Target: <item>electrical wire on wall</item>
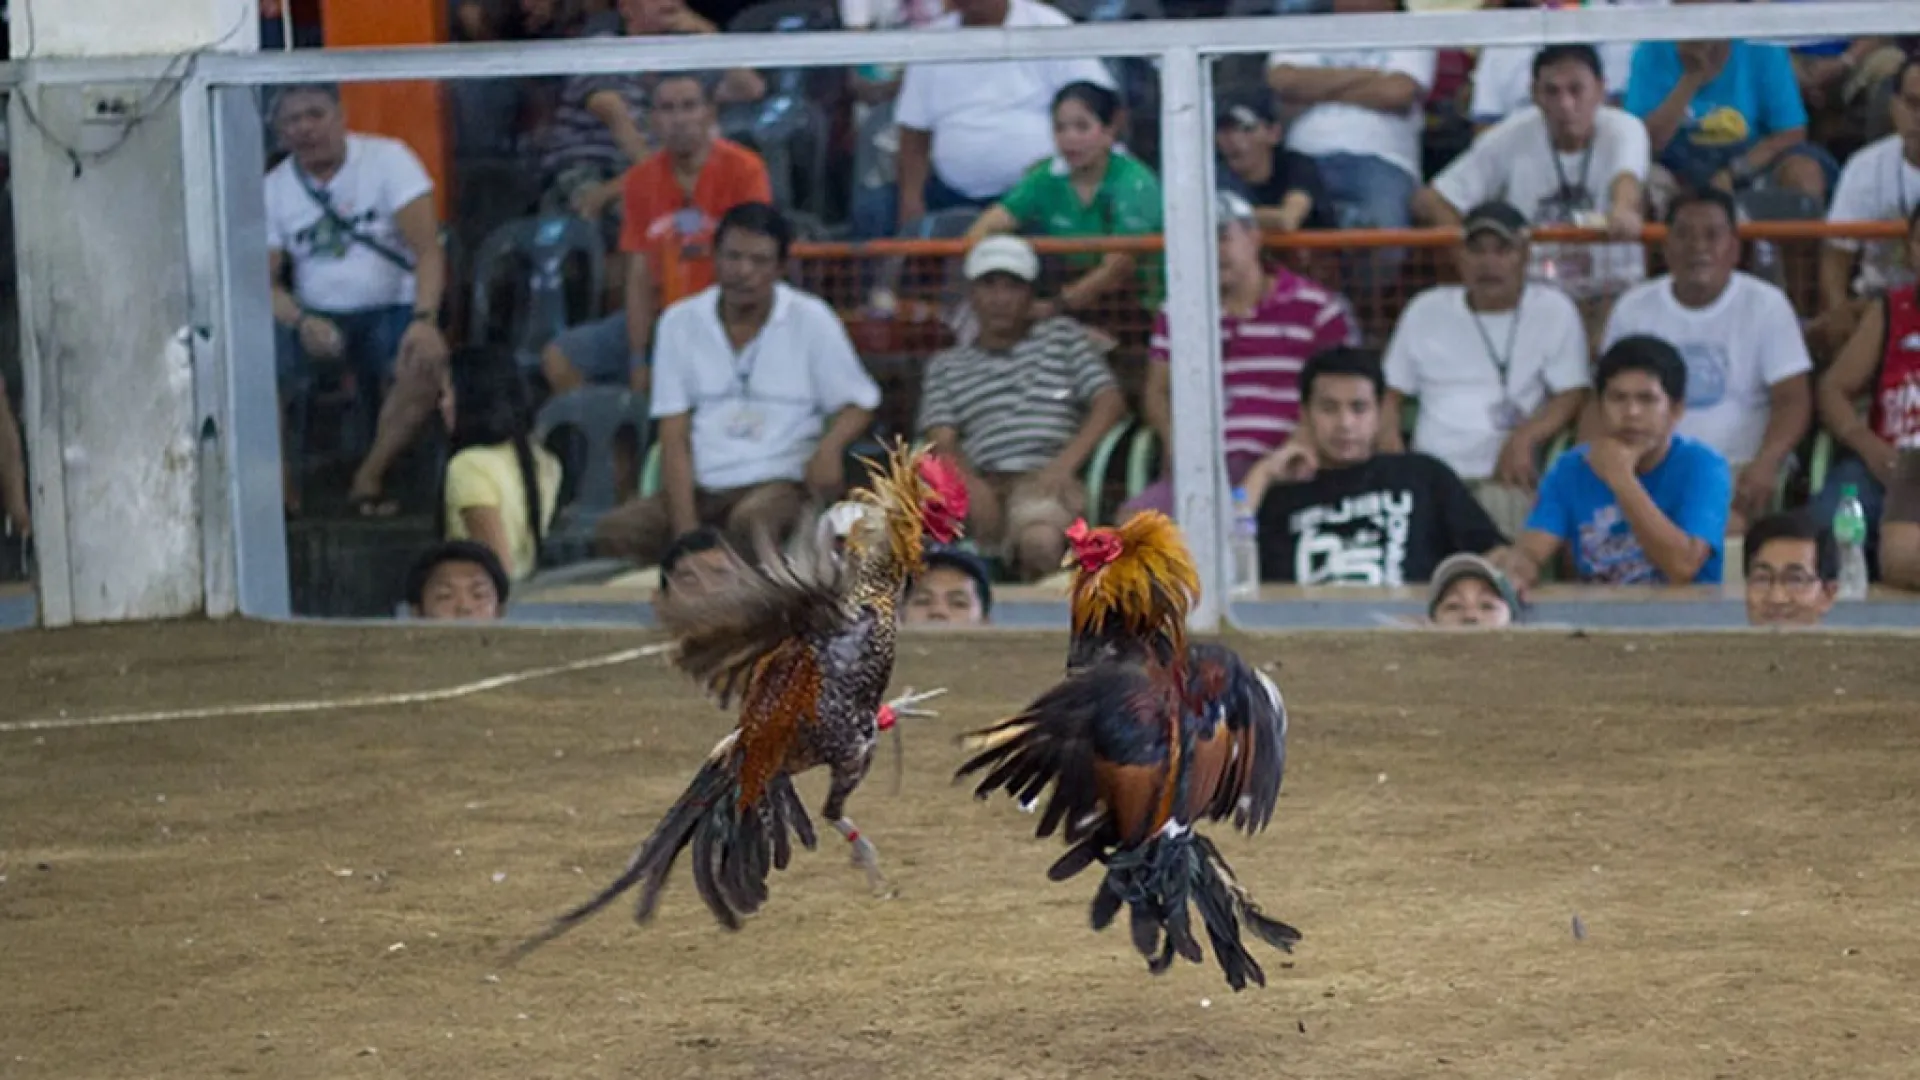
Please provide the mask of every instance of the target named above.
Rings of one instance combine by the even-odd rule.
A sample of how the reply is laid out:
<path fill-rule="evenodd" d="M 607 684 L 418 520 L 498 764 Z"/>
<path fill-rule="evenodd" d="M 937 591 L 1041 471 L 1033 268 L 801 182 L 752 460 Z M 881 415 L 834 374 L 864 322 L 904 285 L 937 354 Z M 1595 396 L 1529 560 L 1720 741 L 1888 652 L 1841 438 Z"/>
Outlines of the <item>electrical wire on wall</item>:
<path fill-rule="evenodd" d="M 97 150 L 83 149 L 68 142 L 42 121 L 34 105 L 32 69 L 27 67 L 27 77 L 15 91 L 28 124 L 70 161 L 75 179 L 82 175 L 85 165 L 104 161 L 123 147 L 135 131 L 174 102 L 194 70 L 201 55 L 218 49 L 237 38 L 251 20 L 244 10 L 233 26 L 213 41 L 172 55 L 147 94 L 126 113 L 115 138 L 106 146 Z M 23 62 L 35 60 L 36 47 L 33 0 L 17 0 L 22 16 L 15 21 L 24 34 L 25 46 L 16 59 Z M 281 8 L 287 46 L 291 47 L 290 3 Z"/>

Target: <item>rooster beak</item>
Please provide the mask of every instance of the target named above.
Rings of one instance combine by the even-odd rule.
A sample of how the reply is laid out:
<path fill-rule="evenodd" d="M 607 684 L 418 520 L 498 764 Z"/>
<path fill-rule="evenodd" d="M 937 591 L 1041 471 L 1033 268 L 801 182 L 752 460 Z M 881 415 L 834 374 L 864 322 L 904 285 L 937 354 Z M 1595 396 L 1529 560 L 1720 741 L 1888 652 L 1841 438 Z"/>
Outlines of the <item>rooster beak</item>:
<path fill-rule="evenodd" d="M 1077 553 L 1070 548 L 1064 554 L 1059 568 L 1063 570 L 1070 569 L 1076 565 L 1077 559 Z"/>

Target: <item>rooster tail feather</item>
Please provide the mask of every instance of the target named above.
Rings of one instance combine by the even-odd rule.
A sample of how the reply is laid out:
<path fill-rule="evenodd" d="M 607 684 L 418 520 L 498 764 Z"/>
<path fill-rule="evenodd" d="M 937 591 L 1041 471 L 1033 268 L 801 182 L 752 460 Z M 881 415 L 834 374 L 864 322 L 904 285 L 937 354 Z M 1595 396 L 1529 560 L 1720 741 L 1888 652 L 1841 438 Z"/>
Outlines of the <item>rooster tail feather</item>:
<path fill-rule="evenodd" d="M 683 850 L 692 847 L 692 871 L 697 893 L 723 927 L 738 930 L 744 917 L 755 913 L 767 900 L 769 871 L 785 868 L 791 856 L 791 831 L 809 851 L 817 844 L 814 828 L 787 775 L 774 776 L 757 804 L 740 807 L 739 757 L 723 742 L 723 750 L 708 760 L 629 862 L 621 875 L 590 899 L 556 918 L 546 929 L 514 950 L 514 960 L 566 933 L 638 885 L 635 921 L 650 921 L 673 866 Z"/>
<path fill-rule="evenodd" d="M 1257 937 L 1280 951 L 1291 953 L 1293 946 L 1303 941 L 1303 933 L 1295 927 L 1266 915 L 1244 886 L 1240 884 L 1231 868 L 1210 839 L 1198 837 L 1198 845 L 1205 860 L 1208 878 L 1219 892 L 1231 901 L 1230 911 L 1235 913 Z"/>
<path fill-rule="evenodd" d="M 960 736 L 959 743 L 962 749 L 976 753 L 982 753 L 993 750 L 1023 735 L 1035 725 L 1032 719 L 1024 715 L 1005 720 L 985 729 Z"/>
<path fill-rule="evenodd" d="M 1242 943 L 1241 924 L 1271 946 L 1288 953 L 1303 937 L 1297 929 L 1262 914 L 1211 841 L 1185 828 L 1159 833 L 1141 846 L 1106 857 L 1108 871 L 1090 907 L 1090 923 L 1097 932 L 1110 925 L 1123 905 L 1130 909 L 1130 933 L 1134 946 L 1148 961 L 1149 971 L 1157 975 L 1168 969 L 1176 956 L 1198 963 L 1206 955 L 1195 935 L 1188 904 L 1197 910 L 1217 963 L 1232 989 L 1239 992 L 1249 983 L 1265 986 L 1265 973 Z M 1049 873 L 1058 881 L 1083 868 L 1093 858 L 1075 847 Z"/>

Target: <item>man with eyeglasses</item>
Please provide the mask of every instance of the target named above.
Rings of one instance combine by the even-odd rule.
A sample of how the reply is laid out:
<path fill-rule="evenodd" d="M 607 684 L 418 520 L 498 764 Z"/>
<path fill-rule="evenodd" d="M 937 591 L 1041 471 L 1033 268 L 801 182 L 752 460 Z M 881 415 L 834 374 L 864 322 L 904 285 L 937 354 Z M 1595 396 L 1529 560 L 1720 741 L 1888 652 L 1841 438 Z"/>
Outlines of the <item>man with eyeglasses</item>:
<path fill-rule="evenodd" d="M 1832 533 L 1804 511 L 1771 514 L 1752 525 L 1745 535 L 1745 599 L 1750 626 L 1814 626 L 1820 624 L 1836 599 L 1840 556 Z"/>

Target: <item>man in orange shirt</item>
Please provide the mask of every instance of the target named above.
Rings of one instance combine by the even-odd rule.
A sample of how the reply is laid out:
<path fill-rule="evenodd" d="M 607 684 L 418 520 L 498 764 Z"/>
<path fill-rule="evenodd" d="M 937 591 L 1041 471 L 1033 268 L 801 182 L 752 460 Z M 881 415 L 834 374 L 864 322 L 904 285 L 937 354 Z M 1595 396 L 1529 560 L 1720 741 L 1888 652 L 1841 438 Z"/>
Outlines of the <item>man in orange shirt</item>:
<path fill-rule="evenodd" d="M 636 392 L 646 392 L 650 383 L 648 359 L 655 316 L 673 303 L 713 284 L 712 234 L 716 223 L 730 208 L 743 203 L 772 201 L 770 182 L 762 159 L 754 151 L 718 135 L 711 80 L 692 72 L 662 75 L 652 91 L 650 121 L 659 150 L 627 171 L 623 179 L 623 223 L 619 249 L 630 257 L 625 283 L 625 309 L 600 320 L 568 329 L 546 347 L 541 366 L 555 397 L 588 382 L 617 382 L 623 372 Z"/>

